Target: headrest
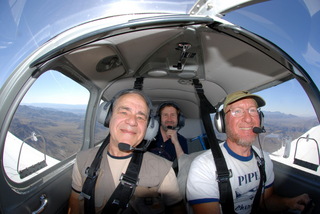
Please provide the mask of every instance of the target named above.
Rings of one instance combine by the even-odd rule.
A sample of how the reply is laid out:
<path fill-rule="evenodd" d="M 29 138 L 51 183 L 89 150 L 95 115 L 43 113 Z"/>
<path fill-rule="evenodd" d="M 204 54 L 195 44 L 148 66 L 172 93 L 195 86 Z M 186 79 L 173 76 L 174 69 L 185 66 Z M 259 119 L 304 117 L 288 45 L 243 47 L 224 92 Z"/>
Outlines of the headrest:
<path fill-rule="evenodd" d="M 106 126 L 106 121 L 109 111 L 110 105 L 111 107 L 111 102 L 106 102 L 106 101 L 102 103 L 101 103 L 98 109 L 97 115 L 97 119 L 99 123 L 104 124 L 102 125 Z"/>

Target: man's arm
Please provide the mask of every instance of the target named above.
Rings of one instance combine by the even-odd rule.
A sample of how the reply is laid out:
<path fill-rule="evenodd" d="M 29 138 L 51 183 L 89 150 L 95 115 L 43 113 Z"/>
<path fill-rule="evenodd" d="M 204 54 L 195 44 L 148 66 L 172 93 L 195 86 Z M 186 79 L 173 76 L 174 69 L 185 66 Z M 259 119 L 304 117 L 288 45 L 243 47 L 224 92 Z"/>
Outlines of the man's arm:
<path fill-rule="evenodd" d="M 181 155 L 185 154 L 179 142 L 177 134 L 177 130 L 173 130 L 169 129 L 170 130 L 167 130 L 166 134 L 171 140 L 171 141 L 174 145 L 176 151 L 176 155 L 178 159 Z"/>
<path fill-rule="evenodd" d="M 303 194 L 292 198 L 282 197 L 279 196 L 273 193 L 273 187 L 272 187 L 265 189 L 264 197 L 262 200 L 262 204 L 263 208 L 270 212 L 278 211 L 282 211 L 290 209 L 295 210 L 303 210 L 310 200 L 309 196 L 307 194 Z"/>
<path fill-rule="evenodd" d="M 69 203 L 68 214 L 78 214 L 80 212 L 79 203 L 78 196 L 79 198 L 79 193 L 76 193 L 76 192 L 72 190 L 69 200 Z"/>
<path fill-rule="evenodd" d="M 209 203 L 204 203 L 192 205 L 192 207 L 194 214 L 220 214 L 220 207 L 219 202 L 207 202 Z"/>

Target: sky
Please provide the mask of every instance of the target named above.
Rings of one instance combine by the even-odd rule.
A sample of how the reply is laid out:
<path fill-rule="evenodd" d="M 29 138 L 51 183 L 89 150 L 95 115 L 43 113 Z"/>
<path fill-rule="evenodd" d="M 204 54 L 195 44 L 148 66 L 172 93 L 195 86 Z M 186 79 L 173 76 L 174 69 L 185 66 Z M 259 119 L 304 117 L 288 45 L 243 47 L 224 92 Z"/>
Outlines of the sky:
<path fill-rule="evenodd" d="M 295 61 L 305 69 L 318 87 L 320 89 L 320 23 L 320 0 L 272 0 L 246 7 L 227 14 L 224 18 L 229 21 L 261 36 L 273 42 L 292 57 Z M 304 112 L 300 109 L 312 109 L 310 102 L 306 97 L 301 86 L 292 81 L 284 85 L 276 87 L 269 91 L 257 93 L 268 100 L 276 101 L 273 103 L 267 103 L 267 109 L 271 111 L 275 109 L 280 109 L 284 112 L 288 112 L 297 115 L 311 114 L 308 112 Z M 287 88 L 288 84 L 294 92 L 292 97 L 288 97 Z"/>
<path fill-rule="evenodd" d="M 249 30 L 273 42 L 295 59 L 310 75 L 318 86 L 320 85 L 320 76 L 319 72 L 320 64 L 320 42 L 319 38 L 320 32 L 320 0 L 272 0 L 246 7 L 227 14 L 224 19 Z"/>
<path fill-rule="evenodd" d="M 29 55 L 33 51 L 44 43 L 58 34 L 78 24 L 103 17 L 110 16 L 120 12 L 131 13 L 135 11 L 147 10 L 153 12 L 157 10 L 167 11 L 165 12 L 179 11 L 179 13 L 187 13 L 197 0 L 158 0 L 154 1 L 134 0 L 80 0 L 76 1 L 72 0 L 33 0 L 35 1 L 19 0 L 14 1 L 8 0 L 0 0 L 0 67 L 2 68 L 0 74 L 0 87 L 2 86 L 15 67 Z"/>
<path fill-rule="evenodd" d="M 120 9 L 127 9 L 123 5 L 133 5 L 132 2 L 138 2 L 144 5 L 148 4 L 151 10 L 160 9 L 170 11 L 172 8 L 180 10 L 181 13 L 186 13 L 191 7 L 195 0 L 187 0 L 183 1 L 175 0 L 159 0 L 155 3 L 151 1 L 143 1 L 103 0 L 99 1 L 91 0 L 82 1 L 80 5 L 78 1 L 68 0 L 49 0 L 35 1 L 19 0 L 15 1 L 3 0 L 0 3 L 0 64 L 1 68 L 0 77 L 0 86 L 2 86 L 15 67 L 34 50 L 53 37 L 58 33 L 63 31 L 75 24 L 112 14 Z M 237 10 L 228 14 L 223 18 L 237 25 L 239 25 L 273 42 L 295 59 L 309 74 L 319 89 L 320 85 L 320 41 L 319 37 L 320 33 L 320 0 L 272 0 Z M 298 90 L 294 97 L 289 97 L 279 96 L 286 92 L 281 86 L 271 91 L 260 94 L 267 99 L 277 93 L 278 97 L 274 103 L 268 103 L 268 110 L 277 109 L 287 109 L 290 105 L 290 110 L 295 114 L 301 113 L 301 108 L 309 103 Z M 293 91 L 301 86 L 290 82 Z M 292 101 L 296 101 L 297 97 L 301 99 L 299 105 L 293 105 Z M 100 5 L 107 2 L 112 5 Z M 187 6 L 182 6 L 181 2 L 186 3 Z M 132 10 L 133 7 L 128 7 Z"/>

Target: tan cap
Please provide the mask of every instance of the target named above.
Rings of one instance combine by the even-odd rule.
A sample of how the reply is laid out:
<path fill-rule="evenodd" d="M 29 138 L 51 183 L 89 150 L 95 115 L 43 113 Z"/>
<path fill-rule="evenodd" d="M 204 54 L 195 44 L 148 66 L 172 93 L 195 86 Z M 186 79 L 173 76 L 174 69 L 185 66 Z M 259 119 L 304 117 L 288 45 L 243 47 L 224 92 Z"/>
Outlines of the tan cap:
<path fill-rule="evenodd" d="M 230 104 L 241 99 L 246 98 L 251 98 L 255 100 L 259 108 L 265 105 L 267 103 L 264 100 L 264 99 L 257 95 L 251 94 L 247 91 L 238 91 L 236 92 L 232 93 L 228 95 L 227 96 L 224 102 L 224 109 L 223 107 L 224 113 L 226 108 L 229 104 Z"/>

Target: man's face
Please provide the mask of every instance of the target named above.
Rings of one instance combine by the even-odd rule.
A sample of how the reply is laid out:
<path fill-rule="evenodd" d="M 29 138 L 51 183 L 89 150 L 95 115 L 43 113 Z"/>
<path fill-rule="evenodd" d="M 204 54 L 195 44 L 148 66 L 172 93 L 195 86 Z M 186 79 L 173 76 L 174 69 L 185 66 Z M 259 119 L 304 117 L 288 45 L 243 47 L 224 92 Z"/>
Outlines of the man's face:
<path fill-rule="evenodd" d="M 244 146 L 251 146 L 256 138 L 256 134 L 252 131 L 253 127 L 260 127 L 260 120 L 259 115 L 250 115 L 248 110 L 253 108 L 256 109 L 257 105 L 255 100 L 251 98 L 246 98 L 235 102 L 227 106 L 226 111 L 225 119 L 226 123 L 226 132 L 228 140 L 234 142 L 239 145 Z M 231 110 L 235 110 L 237 109 L 244 110 L 244 114 L 240 117 L 236 117 L 232 115 Z"/>
<path fill-rule="evenodd" d="M 163 108 L 161 112 L 161 125 L 164 130 L 167 130 L 167 126 L 171 126 L 176 127 L 178 123 L 178 114 L 177 109 L 171 106 L 167 106 Z"/>
<path fill-rule="evenodd" d="M 109 125 L 110 133 L 110 143 L 116 145 L 121 142 L 124 143 L 129 144 L 134 147 L 141 143 L 145 135 L 149 116 L 149 110 L 145 100 L 138 94 L 125 94 L 116 100 L 113 107 L 113 110 Z"/>

